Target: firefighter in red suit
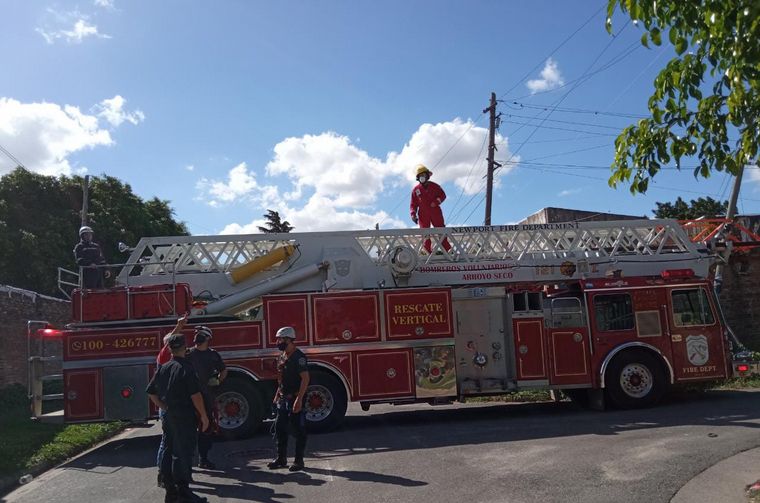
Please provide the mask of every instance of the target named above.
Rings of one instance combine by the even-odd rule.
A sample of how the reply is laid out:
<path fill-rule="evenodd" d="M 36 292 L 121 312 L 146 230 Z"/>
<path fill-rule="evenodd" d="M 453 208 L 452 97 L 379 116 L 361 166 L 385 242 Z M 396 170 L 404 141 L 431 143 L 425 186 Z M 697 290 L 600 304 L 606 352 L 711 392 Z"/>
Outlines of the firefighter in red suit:
<path fill-rule="evenodd" d="M 446 195 L 444 191 L 439 185 L 429 180 L 433 173 L 425 166 L 421 164 L 416 167 L 416 178 L 419 182 L 412 191 L 410 207 L 411 219 L 416 223 L 418 223 L 420 228 L 437 227 L 445 227 L 443 214 L 440 205 L 446 199 Z M 429 238 L 424 241 L 424 247 L 427 252 L 431 254 L 431 241 Z M 447 239 L 444 237 L 442 244 L 446 251 L 450 250 L 451 246 Z"/>

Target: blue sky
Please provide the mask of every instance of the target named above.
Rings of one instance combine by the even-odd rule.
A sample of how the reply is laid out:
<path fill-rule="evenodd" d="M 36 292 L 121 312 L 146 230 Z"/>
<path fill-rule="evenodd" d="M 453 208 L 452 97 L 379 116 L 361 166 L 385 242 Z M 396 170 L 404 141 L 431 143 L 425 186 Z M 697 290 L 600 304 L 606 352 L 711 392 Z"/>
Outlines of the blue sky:
<path fill-rule="evenodd" d="M 674 53 L 670 47 L 647 49 L 639 45 L 640 29 L 616 17 L 614 39 L 604 29 L 605 1 L 386 1 L 322 2 L 90 0 L 77 1 L 1 1 L 0 44 L 5 69 L 0 74 L 0 143 L 31 170 L 51 174 L 72 173 L 109 174 L 129 183 L 140 196 L 167 198 L 193 234 L 254 231 L 267 207 L 277 210 L 300 231 L 411 226 L 407 206 L 416 163 L 426 163 L 449 195 L 443 206 L 448 225 L 483 223 L 486 119 L 482 113 L 493 90 L 501 100 L 498 159 L 513 161 L 497 175 L 492 222 L 512 223 L 546 206 L 649 215 L 657 202 L 706 195 L 728 198 L 731 182 L 724 173 L 696 181 L 689 170 L 660 172 L 647 196 L 631 196 L 626 188 L 609 189 L 606 182 L 616 133 L 645 112 L 655 73 Z M 744 213 L 760 213 L 760 176 L 755 168 L 746 175 L 738 210 Z M 12 160 L 0 156 L 0 176 L 14 167 Z M 551 115 L 540 110 L 544 107 L 559 106 Z"/>

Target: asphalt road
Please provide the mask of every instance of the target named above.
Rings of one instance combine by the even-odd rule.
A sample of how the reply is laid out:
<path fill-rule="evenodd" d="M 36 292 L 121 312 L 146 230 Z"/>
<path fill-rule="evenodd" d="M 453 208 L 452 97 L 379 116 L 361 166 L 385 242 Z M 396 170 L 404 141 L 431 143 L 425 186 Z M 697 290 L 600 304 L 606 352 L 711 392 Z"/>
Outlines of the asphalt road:
<path fill-rule="evenodd" d="M 264 464 L 274 456 L 270 437 L 262 433 L 246 441 L 216 443 L 211 455 L 221 468 L 215 471 L 196 471 L 194 489 L 214 502 L 252 501 L 271 502 L 307 501 L 314 503 L 435 501 L 441 502 L 666 502 L 693 477 L 726 457 L 760 445 L 760 391 L 724 391 L 674 396 L 656 408 L 638 411 L 594 412 L 580 409 L 569 403 L 517 404 L 468 404 L 433 408 L 429 406 L 375 406 L 367 413 L 352 408 L 343 426 L 336 432 L 310 436 L 306 472 L 268 471 Z M 86 503 L 163 501 L 163 491 L 156 487 L 155 453 L 159 431 L 155 428 L 136 428 L 20 488 L 1 500 L 10 503 L 34 503 L 45 501 Z"/>

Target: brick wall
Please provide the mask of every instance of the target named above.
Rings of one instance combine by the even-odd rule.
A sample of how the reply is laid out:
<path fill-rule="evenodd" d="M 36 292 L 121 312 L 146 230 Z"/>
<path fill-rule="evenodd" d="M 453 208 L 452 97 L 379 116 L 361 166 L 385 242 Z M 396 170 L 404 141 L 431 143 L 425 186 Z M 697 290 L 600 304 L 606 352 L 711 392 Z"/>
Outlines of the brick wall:
<path fill-rule="evenodd" d="M 733 253 L 730 258 L 728 266 L 724 268 L 723 277 L 723 284 L 720 299 L 728 324 L 741 342 L 753 350 L 760 351 L 760 280 L 760 248 L 756 248 L 746 253 Z"/>
<path fill-rule="evenodd" d="M 69 302 L 41 295 L 28 291 L 0 285 L 0 387 L 15 383 L 27 386 L 27 320 L 39 320 L 48 321 L 56 326 L 61 327 L 70 321 L 70 307 Z M 55 341 L 46 342 L 46 354 L 60 356 L 60 344 Z"/>

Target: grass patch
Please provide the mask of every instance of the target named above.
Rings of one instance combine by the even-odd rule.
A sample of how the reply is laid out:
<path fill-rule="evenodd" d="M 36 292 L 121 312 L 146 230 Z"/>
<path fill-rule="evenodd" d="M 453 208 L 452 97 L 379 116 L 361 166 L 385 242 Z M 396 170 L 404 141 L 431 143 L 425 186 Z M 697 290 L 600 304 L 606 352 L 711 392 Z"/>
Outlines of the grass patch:
<path fill-rule="evenodd" d="M 31 420 L 26 391 L 23 387 L 15 385 L 0 390 L 0 476 L 14 476 L 44 463 L 58 463 L 123 429 L 127 423 L 121 422 L 73 425 L 39 423 Z"/>
<path fill-rule="evenodd" d="M 752 388 L 760 388 L 760 375 L 755 374 L 747 377 L 742 377 L 730 378 L 717 383 L 712 383 L 713 385 L 710 389 L 729 390 Z"/>
<path fill-rule="evenodd" d="M 485 396 L 467 397 L 467 402 L 538 402 L 551 401 L 550 390 L 522 390 L 515 392 L 491 396 Z"/>

